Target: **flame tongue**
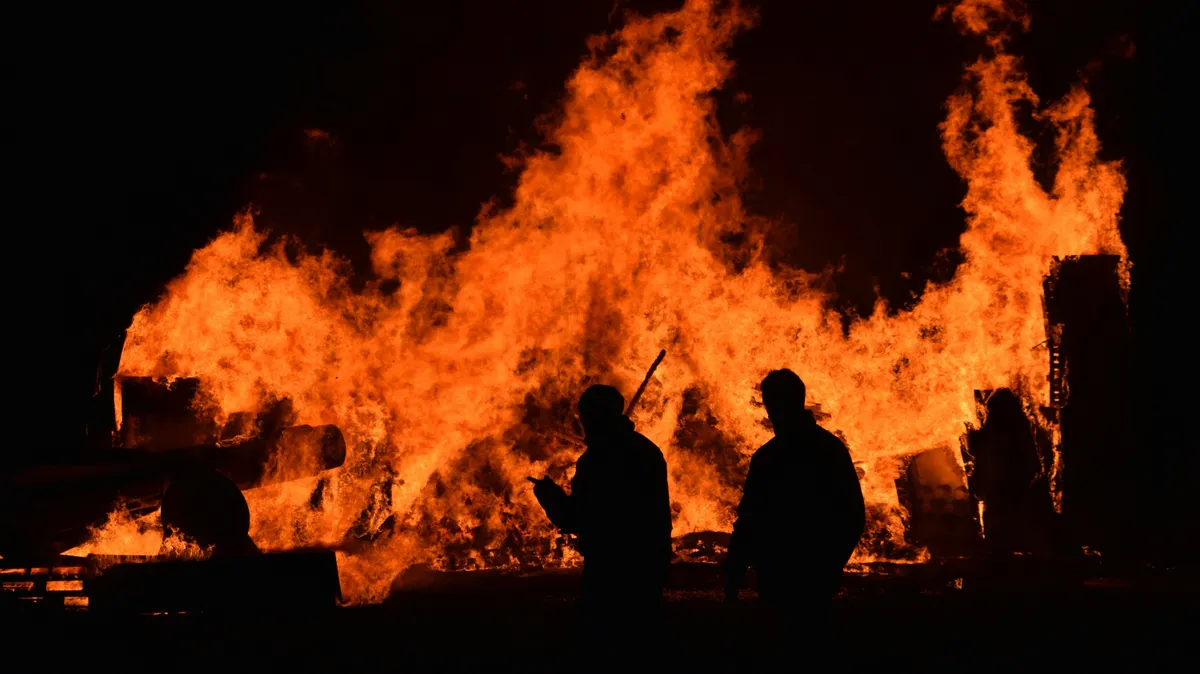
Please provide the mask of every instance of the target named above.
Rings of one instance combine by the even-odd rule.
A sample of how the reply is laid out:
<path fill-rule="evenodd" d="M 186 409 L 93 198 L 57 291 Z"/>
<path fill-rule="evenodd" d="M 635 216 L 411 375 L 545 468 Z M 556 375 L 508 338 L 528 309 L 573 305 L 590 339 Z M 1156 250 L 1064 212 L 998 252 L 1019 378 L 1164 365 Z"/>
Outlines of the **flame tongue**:
<path fill-rule="evenodd" d="M 1044 403 L 1047 368 L 1039 286 L 1052 255 L 1124 251 L 1115 223 L 1124 188 L 1118 165 L 1099 161 L 1087 95 L 1080 88 L 1038 115 L 1058 130 L 1058 175 L 1047 193 L 1029 170 L 1032 144 L 1016 127 L 1014 104 L 1038 101 L 1000 39 L 991 39 L 993 53 L 967 68 L 964 91 L 951 97 L 942 131 L 946 157 L 968 183 L 963 263 L 950 283 L 929 286 L 913 310 L 853 321 L 848 331 L 801 271 L 772 271 L 761 258 L 761 222 L 744 213 L 738 191 L 750 135 L 720 136 L 711 95 L 733 66 L 723 49 L 752 19 L 736 6 L 718 13 L 707 0 L 692 0 L 677 12 L 630 20 L 619 33 L 592 41 L 593 54 L 571 77 L 561 119 L 547 136 L 561 151 L 527 157 L 511 209 L 479 216 L 467 251 L 451 255 L 452 237 L 395 228 L 368 234 L 376 274 L 400 282 L 395 293 L 351 292 L 332 253 L 290 259 L 244 216 L 195 255 L 161 300 L 135 315 L 121 360 L 121 375 L 198 377 L 222 414 L 259 409 L 268 398 L 290 397 L 300 424 L 336 424 L 347 436 L 346 466 L 331 475 L 251 491 L 254 539 L 263 548 L 356 543 L 341 561 L 344 591 L 357 601 L 381 598 L 398 572 L 416 561 L 452 566 L 508 566 L 536 560 L 571 563 L 523 481 L 526 475 L 565 476 L 579 450 L 569 442 L 574 400 L 589 382 L 605 381 L 632 393 L 650 356 L 665 347 L 673 353 L 654 374 L 636 416 L 639 429 L 663 448 L 669 462 L 675 534 L 728 529 L 746 456 L 768 438 L 752 390 L 766 370 L 787 366 L 802 374 L 829 427 L 844 436 L 864 474 L 864 492 L 877 517 L 860 559 L 903 548 L 903 524 L 893 482 L 901 456 L 956 441 L 974 412 L 972 389 L 1016 386 L 1029 406 Z M 995 36 L 1006 6 L 995 1 L 963 3 L 951 13 L 966 31 Z M 738 251 L 720 242 L 730 233 L 746 234 Z"/>

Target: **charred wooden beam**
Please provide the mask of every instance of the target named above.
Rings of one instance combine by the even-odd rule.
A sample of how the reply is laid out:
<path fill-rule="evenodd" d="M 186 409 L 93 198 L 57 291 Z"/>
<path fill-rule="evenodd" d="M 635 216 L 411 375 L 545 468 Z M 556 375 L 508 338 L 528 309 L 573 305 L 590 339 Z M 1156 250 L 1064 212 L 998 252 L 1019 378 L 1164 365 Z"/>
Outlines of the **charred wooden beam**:
<path fill-rule="evenodd" d="M 181 378 L 171 381 L 158 380 L 148 377 L 120 377 L 114 381 L 115 406 L 119 424 L 118 443 L 121 447 L 163 451 L 175 448 L 204 445 L 216 440 L 219 432 L 211 414 L 202 414 L 203 403 L 200 380 L 192 378 Z"/>
<path fill-rule="evenodd" d="M 119 430 L 115 435 L 115 446 L 154 451 L 167 451 L 182 447 L 213 445 L 239 438 L 260 435 L 271 437 L 284 428 L 294 425 L 295 417 L 290 399 L 284 398 L 267 402 L 258 410 L 223 413 L 205 393 L 200 380 L 195 378 L 159 379 L 144 377 L 119 376 L 113 382 L 113 408 Z"/>

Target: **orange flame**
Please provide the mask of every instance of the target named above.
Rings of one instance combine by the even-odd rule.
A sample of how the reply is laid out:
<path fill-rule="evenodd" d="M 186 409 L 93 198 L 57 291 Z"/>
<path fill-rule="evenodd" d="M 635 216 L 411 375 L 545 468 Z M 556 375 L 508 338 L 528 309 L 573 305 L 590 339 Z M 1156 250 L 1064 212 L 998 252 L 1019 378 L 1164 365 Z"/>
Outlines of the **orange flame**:
<path fill-rule="evenodd" d="M 402 569 L 418 561 L 456 568 L 515 566 L 524 562 L 574 563 L 531 497 L 525 475 L 566 476 L 579 450 L 568 441 L 574 401 L 587 384 L 604 380 L 631 394 L 657 350 L 669 350 L 633 416 L 641 430 L 662 447 L 669 463 L 675 534 L 729 528 L 748 454 L 769 437 L 753 388 L 769 369 L 789 366 L 804 377 L 830 428 L 843 435 L 863 473 L 864 492 L 876 518 L 857 558 L 893 555 L 903 548 L 904 516 L 893 485 L 904 455 L 956 442 L 974 415 L 973 389 L 1015 386 L 1030 407 L 1045 403 L 1048 371 L 1040 285 L 1052 255 L 1125 252 L 1116 224 L 1125 186 L 1117 163 L 1099 161 L 1087 93 L 1080 88 L 1035 116 L 1057 128 L 1058 175 L 1047 192 L 1029 167 L 1033 143 L 1017 128 L 1016 106 L 1039 103 L 1002 38 L 1004 21 L 1028 22 L 999 0 L 963 2 L 950 13 L 965 31 L 989 36 L 990 55 L 967 67 L 964 90 L 950 98 L 942 131 L 946 157 L 968 184 L 962 263 L 951 282 L 929 285 L 912 310 L 894 312 L 880 299 L 872 316 L 844 324 L 810 273 L 767 265 L 763 253 L 764 222 L 745 213 L 738 190 L 752 133 L 721 137 L 712 96 L 733 68 L 724 49 L 754 18 L 736 5 L 718 12 L 710 0 L 691 0 L 677 12 L 631 18 L 620 32 L 590 41 L 591 55 L 571 77 L 561 115 L 546 139 L 558 149 L 526 156 L 511 208 L 480 213 L 466 250 L 456 251 L 452 233 L 427 236 L 399 228 L 369 233 L 374 271 L 394 292 L 379 282 L 357 293 L 347 285 L 344 262 L 330 252 L 291 259 L 245 216 L 199 251 L 161 299 L 134 316 L 121 360 L 120 375 L 200 378 L 220 416 L 259 409 L 271 398 L 290 397 L 302 424 L 338 424 L 349 442 L 346 466 L 323 476 L 248 492 L 254 541 L 267 550 L 309 545 L 339 545 L 343 590 L 354 601 L 381 600 Z"/>
<path fill-rule="evenodd" d="M 92 528 L 91 537 L 85 544 L 67 551 L 63 554 L 70 556 L 110 555 L 161 556 L 183 559 L 205 559 L 211 555 L 211 550 L 169 529 L 165 536 L 158 511 L 136 518 L 124 504 L 119 504 L 102 525 Z"/>

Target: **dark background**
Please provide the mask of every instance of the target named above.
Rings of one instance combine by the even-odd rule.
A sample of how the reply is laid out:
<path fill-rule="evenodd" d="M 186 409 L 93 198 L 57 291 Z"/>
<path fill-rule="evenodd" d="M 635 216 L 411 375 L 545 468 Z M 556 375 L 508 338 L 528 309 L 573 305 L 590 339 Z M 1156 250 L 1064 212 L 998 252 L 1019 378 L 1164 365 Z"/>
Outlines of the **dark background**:
<path fill-rule="evenodd" d="M 509 189 L 516 176 L 504 171 L 498 156 L 538 140 L 532 120 L 556 108 L 566 78 L 585 53 L 585 37 L 620 25 L 612 1 L 439 2 L 318 2 L 54 7 L 10 16 L 8 43 L 16 47 L 7 105 L 10 121 L 8 255 L 9 454 L 19 462 L 47 458 L 85 445 L 87 412 L 99 361 L 119 350 L 122 331 L 139 306 L 153 300 L 199 248 L 251 201 L 262 209 L 265 225 L 298 235 L 311 246 L 331 246 L 366 270 L 363 231 L 396 223 L 428 230 L 470 225 L 482 202 Z M 759 188 L 748 197 L 755 212 L 799 224 L 790 260 L 811 270 L 843 263 L 835 281 L 845 307 L 869 312 L 876 286 L 896 302 L 953 266 L 935 266 L 938 250 L 955 245 L 964 223 L 958 204 L 966 189 L 943 160 L 937 130 L 944 102 L 981 46 L 932 18 L 934 3 L 822 3 L 761 1 L 761 24 L 736 42 L 737 73 L 721 95 L 722 124 L 760 128 L 763 138 L 751 157 Z M 1185 217 L 1181 174 L 1187 58 L 1173 31 L 1185 18 L 1158 3 L 1044 0 L 1031 3 L 1034 29 L 1015 43 L 1044 102 L 1056 99 L 1088 69 L 1105 157 L 1125 159 L 1130 185 L 1121 226 L 1135 266 L 1130 308 L 1141 376 L 1137 399 L 1145 455 L 1130 462 L 1153 462 L 1155 512 L 1181 516 L 1193 457 L 1184 437 L 1183 312 L 1179 233 Z M 618 6 L 648 12 L 680 3 L 631 1 Z M 334 145 L 306 143 L 309 127 L 331 132 Z M 1136 46 L 1131 59 L 1120 56 L 1129 41 Z M 732 102 L 739 90 L 751 96 L 745 104 Z"/>

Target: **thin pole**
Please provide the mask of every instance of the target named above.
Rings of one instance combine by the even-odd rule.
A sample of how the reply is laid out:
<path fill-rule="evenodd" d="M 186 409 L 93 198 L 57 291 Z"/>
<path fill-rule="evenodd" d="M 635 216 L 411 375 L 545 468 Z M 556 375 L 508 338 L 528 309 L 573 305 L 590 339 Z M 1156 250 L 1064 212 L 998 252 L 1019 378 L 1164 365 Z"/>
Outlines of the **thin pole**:
<path fill-rule="evenodd" d="M 657 368 L 664 358 L 666 354 L 665 349 L 659 351 L 659 353 L 647 372 L 645 377 L 628 404 L 624 414 L 629 415 L 637 404 L 642 396 L 650 380 Z"/>

